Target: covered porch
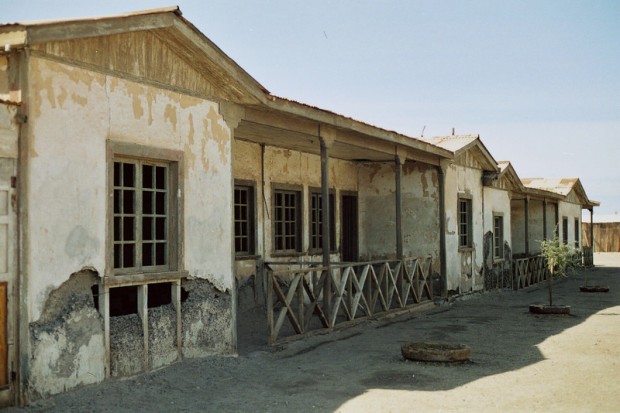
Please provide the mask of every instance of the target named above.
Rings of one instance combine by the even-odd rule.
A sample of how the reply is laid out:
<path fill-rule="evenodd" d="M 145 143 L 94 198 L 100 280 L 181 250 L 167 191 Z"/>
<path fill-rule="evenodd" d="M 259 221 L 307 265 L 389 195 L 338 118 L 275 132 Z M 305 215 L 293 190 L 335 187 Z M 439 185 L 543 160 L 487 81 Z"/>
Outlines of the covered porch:
<path fill-rule="evenodd" d="M 451 153 L 422 141 L 378 128 L 332 113 L 287 100 L 276 99 L 267 107 L 239 107 L 239 122 L 234 131 L 233 168 L 235 183 L 235 270 L 238 289 L 238 325 L 244 326 L 244 313 L 263 311 L 269 328 L 265 339 L 272 343 L 305 335 L 312 331 L 329 329 L 364 318 L 417 306 L 442 292 L 442 285 L 443 184 L 441 160 L 451 158 Z M 239 341 L 245 333 L 241 327 Z"/>

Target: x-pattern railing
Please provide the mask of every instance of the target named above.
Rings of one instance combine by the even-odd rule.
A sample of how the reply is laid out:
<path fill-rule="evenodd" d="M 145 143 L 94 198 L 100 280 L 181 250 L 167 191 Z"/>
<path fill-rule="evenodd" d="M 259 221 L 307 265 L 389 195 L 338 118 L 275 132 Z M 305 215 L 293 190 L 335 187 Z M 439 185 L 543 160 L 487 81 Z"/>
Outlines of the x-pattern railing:
<path fill-rule="evenodd" d="M 544 257 L 540 255 L 536 255 L 536 256 L 514 259 L 513 263 L 514 289 L 524 288 L 541 282 L 547 279 L 547 270 L 546 261 Z"/>
<path fill-rule="evenodd" d="M 306 265 L 296 269 L 272 270 L 279 263 L 272 263 L 267 265 L 269 287 L 267 301 L 267 314 L 269 329 L 269 342 L 274 343 L 287 337 L 304 334 L 312 330 L 332 328 L 340 324 L 405 308 L 433 298 L 431 282 L 431 256 L 428 257 L 355 263 L 338 263 L 327 267 Z"/>

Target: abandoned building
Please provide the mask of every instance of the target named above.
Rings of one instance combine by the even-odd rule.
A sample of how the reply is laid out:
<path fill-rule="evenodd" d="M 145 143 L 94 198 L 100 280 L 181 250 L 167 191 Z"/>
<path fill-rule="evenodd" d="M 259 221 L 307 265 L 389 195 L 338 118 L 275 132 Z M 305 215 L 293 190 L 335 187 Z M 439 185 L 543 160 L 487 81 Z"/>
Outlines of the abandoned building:
<path fill-rule="evenodd" d="M 404 136 L 334 113 L 272 95 L 182 16 L 177 7 L 111 17 L 0 25 L 0 219 L 0 404 L 20 404 L 112 377 L 130 376 L 187 358 L 236 353 L 238 340 L 237 317 L 245 310 L 259 308 L 266 318 L 264 340 L 272 342 L 387 312 L 432 305 L 435 298 L 495 288 L 519 288 L 535 283 L 534 261 L 540 262 L 536 241 L 558 234 L 580 250 L 581 211 L 599 205 L 587 197 L 579 180 L 521 180 L 509 163 L 495 161 L 478 136 L 468 135 L 426 139 Z"/>

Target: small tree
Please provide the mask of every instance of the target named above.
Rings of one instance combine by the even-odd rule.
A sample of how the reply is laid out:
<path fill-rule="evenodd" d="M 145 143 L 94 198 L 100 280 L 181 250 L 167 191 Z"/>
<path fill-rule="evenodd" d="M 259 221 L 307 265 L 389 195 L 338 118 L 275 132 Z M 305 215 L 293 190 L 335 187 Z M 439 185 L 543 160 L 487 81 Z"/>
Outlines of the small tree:
<path fill-rule="evenodd" d="M 548 282 L 549 292 L 549 306 L 553 306 L 553 292 L 552 294 L 553 278 L 556 276 L 561 276 L 565 275 L 568 269 L 574 267 L 574 261 L 575 251 L 570 245 L 562 243 L 557 235 L 553 239 L 541 241 L 541 255 L 546 259 L 549 272 Z"/>

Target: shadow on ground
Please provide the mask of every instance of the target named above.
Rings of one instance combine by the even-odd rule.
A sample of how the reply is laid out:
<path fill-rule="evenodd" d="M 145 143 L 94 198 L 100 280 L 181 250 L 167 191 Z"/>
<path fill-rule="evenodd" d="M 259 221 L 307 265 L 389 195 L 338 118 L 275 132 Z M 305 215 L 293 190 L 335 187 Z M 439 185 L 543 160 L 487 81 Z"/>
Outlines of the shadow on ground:
<path fill-rule="evenodd" d="M 168 368 L 128 380 L 107 382 L 38 402 L 26 410 L 37 411 L 152 411 L 277 412 L 300 411 L 334 411 L 348 401 L 372 389 L 438 391 L 451 389 L 485 377 L 520 369 L 545 359 L 537 346 L 548 338 L 579 324 L 601 310 L 620 305 L 620 267 L 600 267 L 578 273 L 556 284 L 554 294 L 556 303 L 572 305 L 572 316 L 545 316 L 528 314 L 528 304 L 543 303 L 548 298 L 545 286 L 519 291 L 497 291 L 476 295 L 436 309 L 432 314 L 402 317 L 384 321 L 372 321 L 350 328 L 292 343 L 275 349 L 264 346 L 256 336 L 240 336 L 240 357 L 217 357 L 195 360 L 185 360 Z M 471 362 L 457 365 L 428 364 L 404 361 L 400 353 L 401 343 L 434 340 L 468 344 L 473 350 Z M 611 286 L 611 292 L 604 294 L 583 294 L 577 288 L 583 284 L 584 275 L 588 275 L 590 283 L 605 284 Z"/>

